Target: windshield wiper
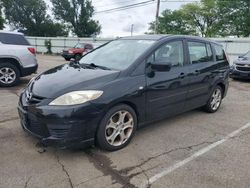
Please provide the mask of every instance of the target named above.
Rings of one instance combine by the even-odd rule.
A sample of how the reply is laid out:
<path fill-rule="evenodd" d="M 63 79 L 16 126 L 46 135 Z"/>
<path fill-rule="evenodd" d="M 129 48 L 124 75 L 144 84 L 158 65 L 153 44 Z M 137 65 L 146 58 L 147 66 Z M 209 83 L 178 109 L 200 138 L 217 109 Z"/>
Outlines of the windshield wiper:
<path fill-rule="evenodd" d="M 89 63 L 91 64 L 86 64 L 94 68 L 99 68 L 103 70 L 113 70 L 109 68 L 104 66 L 97 65 L 93 63 Z"/>

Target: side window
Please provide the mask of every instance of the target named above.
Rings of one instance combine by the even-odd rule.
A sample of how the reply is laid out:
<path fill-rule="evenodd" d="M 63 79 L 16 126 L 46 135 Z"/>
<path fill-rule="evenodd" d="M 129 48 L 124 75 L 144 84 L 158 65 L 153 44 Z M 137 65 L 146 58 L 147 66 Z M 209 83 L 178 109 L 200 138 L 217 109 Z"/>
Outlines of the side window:
<path fill-rule="evenodd" d="M 0 33 L 0 41 L 4 44 L 19 45 L 30 45 L 28 41 L 27 41 L 23 35 L 14 34 L 4 33 Z"/>
<path fill-rule="evenodd" d="M 205 43 L 199 42 L 188 42 L 188 46 L 190 59 L 190 62 L 193 64 L 207 62 L 209 62 L 213 60 L 212 49 L 211 51 L 211 46 Z"/>
<path fill-rule="evenodd" d="M 223 46 L 215 45 L 214 46 L 216 58 L 216 62 L 217 61 L 225 60 L 226 58 L 226 56 L 222 47 Z"/>
<path fill-rule="evenodd" d="M 153 63 L 156 62 L 162 62 L 171 63 L 173 67 L 174 66 L 183 66 L 184 62 L 184 58 L 183 43 L 182 41 L 175 41 L 173 42 L 169 42 L 165 44 L 159 48 L 148 58 L 147 62 Z"/>

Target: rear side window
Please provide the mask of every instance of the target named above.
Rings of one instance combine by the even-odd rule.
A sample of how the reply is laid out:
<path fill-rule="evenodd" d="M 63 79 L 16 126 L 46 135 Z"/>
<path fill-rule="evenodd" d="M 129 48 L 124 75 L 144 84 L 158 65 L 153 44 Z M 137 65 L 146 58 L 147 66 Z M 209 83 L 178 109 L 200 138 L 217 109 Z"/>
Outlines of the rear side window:
<path fill-rule="evenodd" d="M 4 33 L 0 33 L 0 40 L 3 44 L 18 45 L 26 45 L 26 46 L 30 45 L 28 41 L 27 41 L 23 35 L 14 34 Z"/>
<path fill-rule="evenodd" d="M 188 46 L 190 59 L 190 62 L 193 64 L 207 62 L 209 62 L 213 60 L 212 49 L 211 51 L 211 46 L 205 43 L 199 42 L 188 42 Z"/>
<path fill-rule="evenodd" d="M 214 45 L 215 52 L 216 58 L 217 61 L 226 60 L 226 56 L 224 51 L 222 47 L 218 45 Z"/>

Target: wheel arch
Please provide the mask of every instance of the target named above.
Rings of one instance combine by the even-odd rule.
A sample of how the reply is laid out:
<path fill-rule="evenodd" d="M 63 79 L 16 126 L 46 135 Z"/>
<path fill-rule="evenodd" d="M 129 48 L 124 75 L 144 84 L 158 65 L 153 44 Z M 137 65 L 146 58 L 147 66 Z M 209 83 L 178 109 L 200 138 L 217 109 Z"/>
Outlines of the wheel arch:
<path fill-rule="evenodd" d="M 132 108 L 134 111 L 137 117 L 136 116 L 137 120 L 137 126 L 139 123 L 139 115 L 140 117 L 137 106 L 133 102 L 125 100 L 121 100 L 123 101 L 118 101 L 114 103 L 113 103 L 106 108 L 103 114 L 103 115 L 102 119 L 101 117 L 96 128 L 95 133 L 95 138 L 96 138 L 97 133 L 102 120 L 103 120 L 103 118 L 108 111 L 114 107 L 120 105 L 126 105 Z M 138 125 L 137 128 L 139 127 Z"/>
<path fill-rule="evenodd" d="M 220 82 L 216 84 L 222 88 L 222 93 L 223 91 L 222 95 L 224 99 L 224 96 L 226 88 L 225 84 L 223 82 Z"/>
<path fill-rule="evenodd" d="M 0 64 L 3 63 L 10 63 L 17 67 L 20 72 L 20 75 L 22 73 L 21 68 L 21 66 L 19 60 L 15 59 L 17 58 L 11 57 L 0 57 Z"/>

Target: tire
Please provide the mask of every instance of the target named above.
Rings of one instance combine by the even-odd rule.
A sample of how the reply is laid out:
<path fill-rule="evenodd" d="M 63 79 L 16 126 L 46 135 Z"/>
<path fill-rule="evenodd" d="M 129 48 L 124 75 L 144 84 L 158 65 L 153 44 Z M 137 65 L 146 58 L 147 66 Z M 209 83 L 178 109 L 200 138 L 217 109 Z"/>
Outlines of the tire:
<path fill-rule="evenodd" d="M 135 112 L 130 106 L 123 104 L 114 107 L 109 110 L 103 118 L 98 128 L 96 137 L 97 143 L 101 149 L 109 151 L 115 151 L 123 148 L 129 144 L 135 133 L 137 128 L 137 116 Z"/>
<path fill-rule="evenodd" d="M 204 107 L 204 109 L 206 112 L 213 113 L 217 111 L 219 109 L 222 102 L 223 95 L 223 91 L 221 87 L 217 85 L 214 89 L 207 103 Z"/>
<path fill-rule="evenodd" d="M 79 54 L 76 54 L 75 56 L 75 60 L 78 61 L 83 57 Z"/>
<path fill-rule="evenodd" d="M 18 84 L 20 80 L 20 72 L 18 68 L 14 65 L 8 62 L 4 62 L 6 63 L 0 63 L 0 86 L 5 87 L 9 87 L 14 86 Z"/>

